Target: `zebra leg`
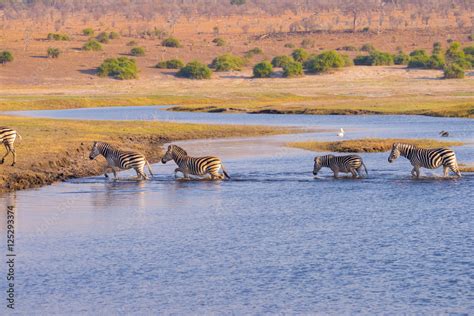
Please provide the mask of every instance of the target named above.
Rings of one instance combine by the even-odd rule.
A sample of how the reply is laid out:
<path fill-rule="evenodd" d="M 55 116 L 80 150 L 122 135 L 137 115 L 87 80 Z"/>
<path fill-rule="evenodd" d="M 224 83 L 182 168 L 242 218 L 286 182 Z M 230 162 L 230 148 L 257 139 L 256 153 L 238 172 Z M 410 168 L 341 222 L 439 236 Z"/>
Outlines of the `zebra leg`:
<path fill-rule="evenodd" d="M 414 169 L 416 176 L 417 180 L 420 176 L 420 168 L 416 166 L 415 165 Z"/>
<path fill-rule="evenodd" d="M 148 178 L 144 172 L 143 168 L 135 168 L 135 170 L 137 173 L 137 179 L 139 180 L 144 179 L 142 180 L 147 180 Z"/>
<path fill-rule="evenodd" d="M 456 163 L 455 165 L 449 166 L 449 168 L 452 172 L 456 174 L 456 176 L 460 178 L 461 177 L 462 177 L 459 169 Z"/>
<path fill-rule="evenodd" d="M 339 173 L 337 169 L 332 171 L 334 172 L 334 178 L 336 179 L 340 178 L 338 177 L 338 173 Z"/>
<path fill-rule="evenodd" d="M 1 158 L 0 163 L 1 164 L 5 163 L 4 162 L 5 157 L 6 158 L 10 151 L 10 147 L 6 144 L 5 145 L 6 150 L 7 150 L 5 155 Z"/>
<path fill-rule="evenodd" d="M 443 166 L 443 173 L 444 177 L 448 177 L 449 175 L 449 167 L 447 166 Z"/>
<path fill-rule="evenodd" d="M 357 178 L 358 174 L 356 173 L 355 169 L 351 168 L 350 171 L 351 175 L 352 173 L 352 178 Z"/>
<path fill-rule="evenodd" d="M 13 147 L 9 150 L 12 152 L 13 156 L 13 162 L 11 166 L 15 166 L 16 162 L 16 152 L 14 148 Z"/>
<path fill-rule="evenodd" d="M 411 174 L 414 178 L 416 175 L 416 168 L 414 167 L 411 172 Z"/>
<path fill-rule="evenodd" d="M 104 171 L 104 175 L 106 178 L 110 178 L 109 177 L 107 173 L 107 171 L 109 168 L 108 164 L 107 167 L 106 165 L 104 169 L 103 173 Z"/>
<path fill-rule="evenodd" d="M 114 167 L 111 168 L 114 176 L 115 181 L 117 178 L 117 173 Z"/>

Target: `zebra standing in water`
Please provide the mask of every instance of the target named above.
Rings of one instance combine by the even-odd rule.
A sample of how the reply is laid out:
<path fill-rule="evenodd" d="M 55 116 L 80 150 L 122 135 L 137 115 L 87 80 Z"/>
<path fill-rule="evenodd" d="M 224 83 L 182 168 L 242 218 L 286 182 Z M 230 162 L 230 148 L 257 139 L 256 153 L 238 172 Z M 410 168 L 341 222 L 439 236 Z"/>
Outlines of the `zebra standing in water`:
<path fill-rule="evenodd" d="M 178 166 L 175 170 L 175 173 L 182 172 L 185 179 L 189 179 L 189 175 L 204 176 L 208 174 L 212 180 L 228 178 L 229 180 L 230 177 L 225 170 L 221 160 L 217 157 L 212 156 L 200 157 L 190 157 L 184 149 L 176 145 L 169 145 L 167 151 L 161 160 L 163 164 L 173 159 Z M 219 169 L 222 169 L 223 174 L 219 174 Z"/>
<path fill-rule="evenodd" d="M 326 155 L 324 156 L 318 156 L 314 158 L 314 165 L 313 174 L 316 176 L 322 167 L 326 167 L 330 168 L 333 172 L 335 178 L 338 178 L 338 172 L 347 173 L 351 173 L 353 178 L 362 177 L 362 167 L 364 167 L 365 173 L 368 177 L 367 169 L 361 157 L 357 155 L 336 156 L 332 155 Z"/>
<path fill-rule="evenodd" d="M 390 164 L 400 156 L 400 155 L 407 158 L 411 163 L 413 167 L 411 174 L 417 178 L 420 176 L 420 168 L 435 169 L 443 165 L 444 177 L 448 176 L 449 169 L 459 177 L 462 177 L 459 169 L 454 151 L 448 148 L 422 149 L 410 144 L 400 143 L 394 143 L 388 160 Z"/>
<path fill-rule="evenodd" d="M 0 142 L 3 143 L 7 151 L 5 155 L 1 158 L 0 163 L 1 164 L 3 164 L 5 159 L 10 152 L 12 153 L 13 157 L 13 162 L 11 166 L 14 166 L 16 163 L 16 152 L 13 145 L 16 138 L 18 136 L 20 140 L 22 139 L 21 135 L 14 130 L 7 127 L 0 127 Z"/>
<path fill-rule="evenodd" d="M 144 155 L 140 153 L 128 151 L 122 151 L 118 149 L 113 148 L 110 144 L 103 142 L 94 142 L 92 149 L 89 156 L 91 160 L 95 159 L 98 155 L 102 155 L 107 161 L 107 164 L 104 169 L 104 175 L 108 178 L 107 170 L 111 167 L 115 180 L 117 177 L 115 167 L 122 169 L 127 169 L 134 168 L 137 173 L 138 179 L 149 179 L 143 170 L 146 164 L 152 177 L 153 174 L 150 166 Z"/>

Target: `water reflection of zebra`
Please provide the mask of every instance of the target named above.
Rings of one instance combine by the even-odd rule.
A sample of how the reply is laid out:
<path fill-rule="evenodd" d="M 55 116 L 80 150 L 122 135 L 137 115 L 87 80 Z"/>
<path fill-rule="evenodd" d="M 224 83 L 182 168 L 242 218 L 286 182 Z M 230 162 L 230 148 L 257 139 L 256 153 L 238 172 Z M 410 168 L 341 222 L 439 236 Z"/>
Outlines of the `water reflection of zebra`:
<path fill-rule="evenodd" d="M 368 175 L 367 169 L 361 157 L 357 155 L 333 156 L 335 155 L 327 155 L 323 156 L 318 156 L 314 158 L 314 166 L 313 173 L 315 176 L 319 172 L 322 167 L 326 167 L 330 168 L 333 172 L 335 178 L 338 178 L 338 172 L 347 173 L 351 173 L 353 178 L 362 177 L 362 168 L 364 166 L 365 174 Z"/>
<path fill-rule="evenodd" d="M 410 144 L 398 143 L 394 143 L 388 160 L 391 163 L 399 157 L 400 155 L 407 158 L 413 166 L 413 168 L 411 172 L 412 176 L 420 177 L 420 168 L 435 169 L 443 165 L 444 177 L 448 176 L 449 169 L 459 177 L 462 177 L 459 169 L 454 151 L 448 148 L 422 149 Z"/>
<path fill-rule="evenodd" d="M 230 177 L 225 170 L 221 160 L 217 157 L 212 156 L 200 157 L 190 157 L 184 149 L 176 145 L 169 145 L 167 151 L 162 159 L 162 163 L 166 163 L 167 161 L 174 160 L 179 167 L 175 169 L 175 173 L 182 172 L 185 179 L 189 179 L 189 175 L 201 176 L 210 175 L 212 180 L 228 178 L 229 180 Z M 219 169 L 222 169 L 223 174 L 219 174 Z"/>
<path fill-rule="evenodd" d="M 91 160 L 95 159 L 98 155 L 102 155 L 107 160 L 107 164 L 104 169 L 104 173 L 105 177 L 108 177 L 107 170 L 111 168 L 115 179 L 117 178 L 115 167 L 122 169 L 128 169 L 133 168 L 137 173 L 138 179 L 148 179 L 148 177 L 144 171 L 145 164 L 147 167 L 152 177 L 153 174 L 150 166 L 144 155 L 138 152 L 124 151 L 116 149 L 109 144 L 104 142 L 95 142 L 89 156 Z"/>
<path fill-rule="evenodd" d="M 0 159 L 0 164 L 3 164 L 5 159 L 10 152 L 12 153 L 13 157 L 13 162 L 11 166 L 14 166 L 16 163 L 16 152 L 14 148 L 14 142 L 17 136 L 18 136 L 21 141 L 21 136 L 14 130 L 7 127 L 0 127 L 0 142 L 3 143 L 7 151 L 5 155 Z"/>

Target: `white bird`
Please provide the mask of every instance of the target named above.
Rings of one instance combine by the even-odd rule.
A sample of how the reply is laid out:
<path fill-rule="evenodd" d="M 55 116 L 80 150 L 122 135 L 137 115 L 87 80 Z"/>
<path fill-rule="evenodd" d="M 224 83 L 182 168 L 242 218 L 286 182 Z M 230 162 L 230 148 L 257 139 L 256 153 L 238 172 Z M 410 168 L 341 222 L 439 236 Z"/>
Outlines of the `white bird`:
<path fill-rule="evenodd" d="M 339 134 L 338 132 L 337 136 L 342 137 L 344 137 L 344 132 L 343 128 L 341 128 Z"/>

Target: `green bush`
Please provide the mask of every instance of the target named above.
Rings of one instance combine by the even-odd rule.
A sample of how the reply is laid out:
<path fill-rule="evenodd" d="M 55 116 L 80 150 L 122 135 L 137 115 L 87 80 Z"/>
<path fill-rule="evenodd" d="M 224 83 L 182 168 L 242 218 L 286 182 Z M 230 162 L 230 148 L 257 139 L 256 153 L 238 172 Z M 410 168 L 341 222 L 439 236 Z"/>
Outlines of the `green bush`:
<path fill-rule="evenodd" d="M 283 46 L 286 48 L 293 48 L 296 46 L 292 43 L 287 43 Z"/>
<path fill-rule="evenodd" d="M 120 38 L 120 34 L 117 32 L 112 31 L 111 33 L 110 31 L 109 38 L 110 39 L 116 39 Z"/>
<path fill-rule="evenodd" d="M 433 44 L 432 55 L 437 55 L 441 54 L 442 48 L 442 46 L 440 42 L 436 42 Z"/>
<path fill-rule="evenodd" d="M 230 53 L 227 53 L 217 57 L 213 60 L 211 64 L 211 68 L 213 68 L 217 71 L 224 71 L 241 70 L 242 68 L 245 64 L 245 60 L 242 58 L 238 56 L 236 56 Z"/>
<path fill-rule="evenodd" d="M 99 66 L 98 71 L 98 75 L 103 77 L 108 76 L 118 79 L 125 80 L 130 79 L 134 79 L 138 77 L 138 69 L 135 60 L 130 58 L 124 57 L 120 57 L 118 58 L 111 58 L 107 59 Z"/>
<path fill-rule="evenodd" d="M 461 63 L 463 62 L 461 61 L 465 59 L 465 55 L 464 52 L 461 48 L 461 46 L 459 42 L 452 42 L 445 54 L 446 61 L 449 63 Z"/>
<path fill-rule="evenodd" d="M 304 72 L 303 71 L 303 67 L 302 63 L 292 60 L 288 61 L 290 62 L 284 64 L 283 67 L 283 77 L 288 77 L 286 78 L 294 77 L 298 77 L 303 76 Z"/>
<path fill-rule="evenodd" d="M 411 57 L 420 56 L 428 56 L 428 55 L 425 50 L 421 49 L 417 49 L 419 50 L 415 50 L 411 52 L 410 52 L 409 56 Z"/>
<path fill-rule="evenodd" d="M 106 32 L 101 32 L 96 36 L 96 40 L 101 43 L 105 44 L 109 43 L 110 38 L 110 34 Z"/>
<path fill-rule="evenodd" d="M 372 44 L 368 43 L 363 45 L 362 46 L 360 49 L 361 51 L 370 52 L 375 51 L 375 47 Z"/>
<path fill-rule="evenodd" d="M 171 37 L 167 38 L 162 41 L 162 46 L 168 47 L 172 47 L 177 48 L 181 47 L 181 45 L 178 39 Z"/>
<path fill-rule="evenodd" d="M 352 59 L 351 59 L 349 55 L 345 54 L 344 54 L 339 55 L 341 56 L 344 62 L 344 67 L 349 67 L 354 65 L 354 63 Z"/>
<path fill-rule="evenodd" d="M 474 32 L 472 35 L 471 33 L 468 37 L 468 38 L 470 41 L 474 41 Z"/>
<path fill-rule="evenodd" d="M 464 54 L 467 55 L 474 55 L 474 45 L 470 45 L 472 46 L 468 46 L 463 49 Z"/>
<path fill-rule="evenodd" d="M 264 61 L 255 65 L 253 69 L 253 74 L 255 78 L 263 78 L 270 77 L 273 71 L 273 69 L 272 64 L 268 61 Z"/>
<path fill-rule="evenodd" d="M 217 45 L 215 46 L 225 46 L 226 43 L 224 39 L 220 38 L 216 38 L 211 41 Z"/>
<path fill-rule="evenodd" d="M 309 58 L 309 54 L 305 49 L 301 48 L 297 48 L 292 52 L 292 56 L 294 60 L 299 62 L 303 63 Z"/>
<path fill-rule="evenodd" d="M 428 68 L 428 66 L 430 59 L 425 50 L 415 50 L 410 53 L 410 58 L 408 64 L 408 68 Z"/>
<path fill-rule="evenodd" d="M 280 55 L 282 56 L 277 56 L 273 58 L 271 62 L 273 67 L 280 67 L 284 68 L 285 66 L 286 65 L 292 62 L 294 62 L 294 60 L 292 57 L 285 55 Z"/>
<path fill-rule="evenodd" d="M 94 39 L 91 39 L 83 45 L 82 49 L 86 51 L 100 51 L 102 50 L 102 46 L 98 41 Z"/>
<path fill-rule="evenodd" d="M 429 59 L 427 64 L 426 67 L 426 68 L 431 69 L 443 69 L 445 65 L 445 60 L 442 54 L 433 54 Z"/>
<path fill-rule="evenodd" d="M 464 78 L 464 68 L 460 65 L 456 63 L 453 63 L 446 66 L 445 65 L 444 72 L 444 78 L 447 79 L 460 79 Z"/>
<path fill-rule="evenodd" d="M 345 61 L 343 57 L 335 51 L 327 51 L 322 53 L 307 60 L 305 66 L 306 70 L 310 73 L 323 73 L 335 68 L 340 68 L 345 66 Z"/>
<path fill-rule="evenodd" d="M 49 47 L 47 50 L 47 56 L 50 58 L 58 58 L 61 52 L 58 48 Z"/>
<path fill-rule="evenodd" d="M 69 41 L 70 39 L 69 35 L 65 34 L 55 33 L 50 33 L 47 35 L 47 39 L 49 40 L 60 41 Z"/>
<path fill-rule="evenodd" d="M 367 56 L 357 56 L 354 60 L 354 64 L 357 65 L 366 65 L 371 66 L 386 65 L 390 65 L 394 64 L 394 58 L 391 54 L 377 51 L 373 51 Z"/>
<path fill-rule="evenodd" d="M 212 71 L 205 65 L 197 61 L 192 61 L 182 68 L 180 70 L 177 74 L 178 77 L 181 77 L 193 79 L 210 79 L 212 74 Z"/>
<path fill-rule="evenodd" d="M 402 53 L 404 52 L 400 52 L 394 56 L 394 64 L 399 65 L 407 65 L 410 59 L 410 57 L 406 54 Z"/>
<path fill-rule="evenodd" d="M 306 48 L 311 48 L 315 46 L 315 41 L 311 39 L 303 39 L 301 43 L 301 47 Z"/>
<path fill-rule="evenodd" d="M 133 56 L 138 56 L 136 57 L 143 56 L 145 55 L 145 49 L 142 47 L 135 47 L 131 49 L 130 54 Z"/>
<path fill-rule="evenodd" d="M 94 29 L 90 28 L 86 28 L 82 30 L 83 35 L 88 36 L 93 36 L 95 32 Z"/>
<path fill-rule="evenodd" d="M 6 64 L 8 62 L 12 62 L 14 59 L 13 54 L 9 51 L 4 51 L 0 52 L 0 63 L 2 64 Z"/>
<path fill-rule="evenodd" d="M 162 61 L 156 64 L 155 68 L 172 69 L 179 69 L 183 67 L 184 67 L 184 63 L 181 60 L 177 59 L 169 59 L 171 60 Z"/>
<path fill-rule="evenodd" d="M 249 59 L 256 55 L 260 55 L 263 54 L 263 50 L 257 47 L 254 48 L 248 51 L 244 54 L 245 58 L 249 58 Z"/>

